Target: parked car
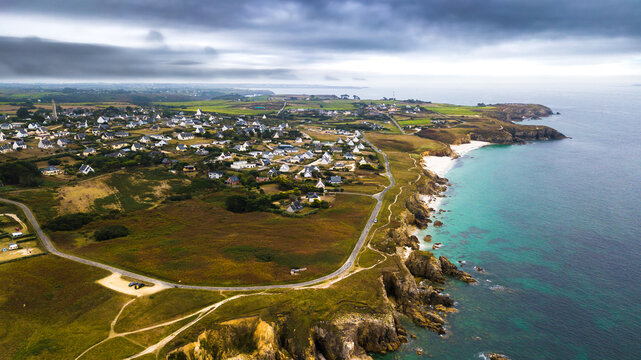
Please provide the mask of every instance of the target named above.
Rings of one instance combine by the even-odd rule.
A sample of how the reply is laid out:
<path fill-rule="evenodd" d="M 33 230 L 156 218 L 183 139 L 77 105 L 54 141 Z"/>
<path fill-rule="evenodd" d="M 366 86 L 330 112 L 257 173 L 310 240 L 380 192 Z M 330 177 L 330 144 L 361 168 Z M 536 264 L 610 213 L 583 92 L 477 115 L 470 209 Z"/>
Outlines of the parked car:
<path fill-rule="evenodd" d="M 136 282 L 130 282 L 128 286 L 131 287 L 139 284 Z"/>

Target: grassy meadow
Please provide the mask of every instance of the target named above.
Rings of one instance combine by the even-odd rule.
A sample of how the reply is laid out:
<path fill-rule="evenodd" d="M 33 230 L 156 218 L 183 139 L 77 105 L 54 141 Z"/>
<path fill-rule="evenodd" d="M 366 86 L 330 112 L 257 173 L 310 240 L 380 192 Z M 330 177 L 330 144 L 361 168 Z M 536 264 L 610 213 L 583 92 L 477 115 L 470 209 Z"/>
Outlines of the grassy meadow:
<path fill-rule="evenodd" d="M 54 241 L 63 249 L 78 255 L 164 279 L 191 284 L 226 285 L 263 284 L 299 281 L 315 278 L 337 269 L 350 253 L 375 203 L 374 199 L 362 196 L 338 195 L 330 208 L 302 218 L 288 217 L 272 213 L 258 212 L 239 214 L 227 211 L 217 203 L 219 199 L 215 196 L 210 203 L 207 198 L 164 204 L 152 209 L 135 211 L 116 219 L 95 221 L 76 232 L 52 232 Z M 98 228 L 116 224 L 125 226 L 131 230 L 130 236 L 100 242 L 91 241 L 92 233 Z M 290 276 L 289 269 L 307 266 L 307 270 L 298 276 Z"/>
<path fill-rule="evenodd" d="M 95 281 L 108 275 L 106 271 L 65 260 L 50 255 L 46 255 L 0 265 L 0 281 L 2 288 L 0 295 L 0 348 L 3 352 L 0 356 L 5 359 L 72 359 L 86 348 L 106 337 L 109 332 L 109 324 L 129 297 L 112 291 L 95 283 Z"/>

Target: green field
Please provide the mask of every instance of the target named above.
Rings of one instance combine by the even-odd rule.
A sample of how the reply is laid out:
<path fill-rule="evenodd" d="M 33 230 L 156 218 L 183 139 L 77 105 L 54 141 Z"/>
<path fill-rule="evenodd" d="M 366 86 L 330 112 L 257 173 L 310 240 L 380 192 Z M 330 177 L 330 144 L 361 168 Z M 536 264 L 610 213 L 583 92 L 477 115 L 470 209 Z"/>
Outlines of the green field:
<path fill-rule="evenodd" d="M 412 125 L 428 125 L 432 122 L 432 118 L 414 118 L 416 119 L 400 120 L 398 121 L 401 126 Z"/>
<path fill-rule="evenodd" d="M 0 281 L 2 288 L 0 295 L 0 347 L 3 351 L 1 357 L 7 359 L 72 359 L 85 349 L 106 337 L 109 332 L 109 323 L 116 315 L 121 307 L 129 298 L 98 285 L 94 281 L 109 275 L 106 271 L 68 261 L 50 255 L 46 255 L 0 265 Z"/>
<path fill-rule="evenodd" d="M 234 115 L 258 115 L 275 113 L 282 107 L 283 103 L 279 102 L 251 101 L 217 100 L 207 100 L 203 101 L 175 102 L 156 102 L 152 104 L 167 107 L 175 111 L 185 111 L 194 112 L 199 108 L 204 112 L 209 112 Z"/>
<path fill-rule="evenodd" d="M 116 219 L 96 221 L 75 232 L 58 232 L 52 234 L 57 244 L 64 249 L 85 257 L 172 281 L 194 284 L 222 285 L 261 284 L 300 281 L 314 278 L 337 269 L 350 253 L 375 203 L 374 199 L 364 196 L 338 195 L 330 208 L 302 218 L 297 218 L 262 212 L 239 214 L 229 212 L 214 202 L 197 199 L 162 205 L 153 209 L 136 211 Z M 94 230 L 102 226 L 123 224 L 133 232 L 127 237 L 98 242 L 90 241 Z M 306 266 L 308 270 L 295 277 L 289 274 L 289 269 Z"/>
<path fill-rule="evenodd" d="M 465 116 L 474 115 L 481 115 L 480 110 L 489 110 L 495 108 L 491 106 L 477 107 L 479 106 L 464 106 L 445 104 L 433 104 L 424 108 L 441 114 L 448 115 L 461 115 Z"/>

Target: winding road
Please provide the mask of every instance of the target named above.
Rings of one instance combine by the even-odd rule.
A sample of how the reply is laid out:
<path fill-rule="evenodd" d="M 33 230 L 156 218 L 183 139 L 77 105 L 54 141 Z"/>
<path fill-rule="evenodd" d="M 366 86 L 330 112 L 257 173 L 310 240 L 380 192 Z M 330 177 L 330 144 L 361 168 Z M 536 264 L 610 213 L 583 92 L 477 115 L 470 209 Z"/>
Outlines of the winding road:
<path fill-rule="evenodd" d="M 357 256 L 364 245 L 371 229 L 381 209 L 383 197 L 388 190 L 395 185 L 395 181 L 391 172 L 388 160 L 386 154 L 369 142 L 365 140 L 364 141 L 384 157 L 387 177 L 390 179 L 390 184 L 382 191 L 374 195 L 355 193 L 354 194 L 371 196 L 378 201 L 360 235 L 359 239 L 346 262 L 340 268 L 333 272 L 322 277 L 299 283 L 266 285 L 260 286 L 208 286 L 190 285 L 170 282 L 150 277 L 91 260 L 72 255 L 62 252 L 55 247 L 49 237 L 42 229 L 30 209 L 24 204 L 10 199 L 0 198 L 0 202 L 8 203 L 20 207 L 47 251 L 52 254 L 68 260 L 103 269 L 142 281 L 157 284 L 165 287 L 198 290 L 221 291 L 246 291 L 276 289 L 288 289 L 304 287 L 318 284 L 339 276 L 347 272 L 353 266 Z"/>
<path fill-rule="evenodd" d="M 396 127 L 400 130 L 401 134 L 405 135 L 405 131 L 403 129 L 394 117 L 388 114 L 385 114 Z"/>

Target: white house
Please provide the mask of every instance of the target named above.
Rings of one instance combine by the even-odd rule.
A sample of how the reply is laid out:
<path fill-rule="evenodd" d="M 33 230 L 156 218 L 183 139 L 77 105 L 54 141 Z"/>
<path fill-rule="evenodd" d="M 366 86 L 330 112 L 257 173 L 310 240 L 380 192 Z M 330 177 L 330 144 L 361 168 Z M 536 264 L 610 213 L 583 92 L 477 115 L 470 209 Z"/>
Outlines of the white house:
<path fill-rule="evenodd" d="M 321 179 L 319 179 L 316 185 L 316 188 L 323 189 L 325 189 L 325 185 Z"/>
<path fill-rule="evenodd" d="M 326 165 L 332 162 L 332 157 L 329 153 L 325 152 L 322 156 L 320 163 L 323 165 Z"/>
<path fill-rule="evenodd" d="M 6 139 L 6 137 L 4 133 L 0 131 L 0 141 L 5 141 Z"/>
<path fill-rule="evenodd" d="M 279 169 L 278 171 L 282 173 L 285 173 L 290 171 L 290 168 L 288 164 L 283 164 Z"/>
<path fill-rule="evenodd" d="M 14 141 L 12 144 L 12 148 L 15 150 L 23 149 L 27 149 L 27 146 L 25 142 L 21 140 L 17 140 L 19 141 Z"/>
<path fill-rule="evenodd" d="M 24 138 L 30 135 L 28 133 L 25 129 L 19 129 L 16 133 L 15 137 L 18 138 Z"/>
<path fill-rule="evenodd" d="M 38 148 L 43 149 L 52 149 L 54 146 L 52 142 L 47 139 L 41 139 L 38 144 Z"/>
<path fill-rule="evenodd" d="M 182 132 L 178 134 L 177 137 L 178 140 L 190 140 L 194 139 L 194 135 L 188 132 Z"/>
<path fill-rule="evenodd" d="M 80 167 L 78 172 L 84 175 L 88 175 L 90 173 L 95 172 L 95 171 L 91 166 L 84 164 L 83 163 Z"/>
<path fill-rule="evenodd" d="M 209 179 L 219 179 L 223 177 L 224 175 L 224 173 L 220 172 L 209 172 L 208 175 Z"/>
<path fill-rule="evenodd" d="M 242 160 L 240 161 L 236 161 L 232 163 L 231 168 L 233 169 L 240 170 L 250 168 L 254 168 L 258 165 L 254 163 L 249 163 L 246 161 Z"/>
<path fill-rule="evenodd" d="M 96 154 L 96 150 L 94 148 L 90 147 L 82 151 L 83 156 L 86 156 Z"/>
<path fill-rule="evenodd" d="M 59 138 L 57 142 L 57 145 L 61 147 L 65 147 L 70 143 L 68 139 L 63 138 Z"/>
<path fill-rule="evenodd" d="M 309 202 L 311 203 L 315 201 L 321 201 L 320 197 L 317 193 L 313 192 L 314 193 L 308 193 L 307 196 Z"/>

